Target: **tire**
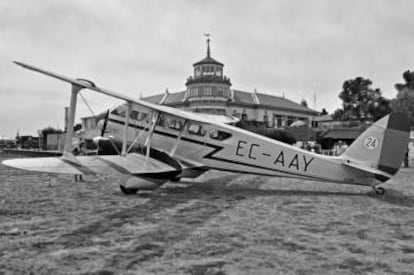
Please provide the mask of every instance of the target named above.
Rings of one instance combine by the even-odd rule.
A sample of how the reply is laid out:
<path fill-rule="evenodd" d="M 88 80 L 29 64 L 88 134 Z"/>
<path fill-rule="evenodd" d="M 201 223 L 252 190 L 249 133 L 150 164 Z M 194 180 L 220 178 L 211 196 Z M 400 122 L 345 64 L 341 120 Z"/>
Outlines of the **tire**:
<path fill-rule="evenodd" d="M 137 193 L 138 191 L 138 189 L 136 188 L 128 188 L 122 185 L 120 185 L 120 189 L 122 192 L 123 193 L 126 195 L 132 195 Z"/>

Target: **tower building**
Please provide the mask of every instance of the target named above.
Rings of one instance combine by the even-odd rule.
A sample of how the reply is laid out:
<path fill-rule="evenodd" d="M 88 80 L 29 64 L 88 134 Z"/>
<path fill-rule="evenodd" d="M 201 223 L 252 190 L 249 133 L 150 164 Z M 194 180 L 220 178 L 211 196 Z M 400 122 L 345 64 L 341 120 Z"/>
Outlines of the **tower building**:
<path fill-rule="evenodd" d="M 187 78 L 185 85 L 187 90 L 171 93 L 167 91 L 163 94 L 156 95 L 142 98 L 143 100 L 182 109 L 189 111 L 223 115 L 234 116 L 244 120 L 253 120 L 265 122 L 268 127 L 282 127 L 290 125 L 294 122 L 300 120 L 305 124 L 311 126 L 314 117 L 318 115 L 317 111 L 301 105 L 286 98 L 283 92 L 283 97 L 276 96 L 255 91 L 251 92 L 243 91 L 232 88 L 232 84 L 229 77 L 224 74 L 224 64 L 211 57 L 210 38 L 208 37 L 206 41 L 207 46 L 206 57 L 199 61 L 193 64 L 193 75 Z"/>

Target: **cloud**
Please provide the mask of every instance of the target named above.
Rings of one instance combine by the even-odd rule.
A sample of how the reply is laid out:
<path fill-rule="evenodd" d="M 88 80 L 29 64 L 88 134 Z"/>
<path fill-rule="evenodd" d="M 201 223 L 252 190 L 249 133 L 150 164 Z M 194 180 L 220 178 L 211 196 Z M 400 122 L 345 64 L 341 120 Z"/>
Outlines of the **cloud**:
<path fill-rule="evenodd" d="M 359 76 L 367 77 L 389 97 L 395 96 L 393 85 L 400 81 L 402 72 L 413 67 L 414 53 L 411 48 L 414 39 L 411 33 L 414 22 L 411 12 L 414 6 L 413 1 L 368 1 L 287 0 L 281 1 L 262 0 L 258 1 L 181 0 L 175 1 L 115 1 L 110 0 L 96 1 L 18 1 L 5 0 L 0 2 L 0 100 L 0 135 L 15 134 L 15 125 L 21 123 L 20 113 L 27 116 L 24 120 L 27 130 L 34 132 L 39 124 L 51 119 L 50 110 L 58 114 L 54 120 L 63 120 L 63 106 L 68 100 L 67 85 L 20 69 L 10 62 L 16 59 L 30 63 L 71 76 L 93 79 L 99 85 L 137 97 L 141 94 L 148 95 L 162 92 L 168 87 L 170 92 L 185 90 L 185 80 L 192 72 L 192 64 L 205 56 L 204 32 L 212 33 L 212 56 L 225 64 L 225 72 L 232 80 L 233 88 L 258 91 L 279 95 L 283 93 L 289 98 L 298 101 L 304 97 L 313 107 L 313 92 L 317 95 L 317 109 L 326 108 L 331 111 L 340 106 L 338 95 L 345 80 Z M 87 95 L 96 109 L 105 108 L 114 102 L 94 95 Z M 9 116 L 25 97 L 30 104 L 25 105 L 27 112 L 20 108 L 19 116 Z"/>

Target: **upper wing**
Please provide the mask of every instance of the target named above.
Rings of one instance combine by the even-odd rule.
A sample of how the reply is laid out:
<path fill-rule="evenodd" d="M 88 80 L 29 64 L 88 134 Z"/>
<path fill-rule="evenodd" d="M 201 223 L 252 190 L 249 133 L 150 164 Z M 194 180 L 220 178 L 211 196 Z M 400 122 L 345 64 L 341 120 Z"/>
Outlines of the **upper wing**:
<path fill-rule="evenodd" d="M 126 156 L 80 156 L 72 159 L 63 157 L 57 157 L 16 159 L 6 160 L 1 163 L 11 167 L 33 171 L 50 173 L 67 174 L 99 174 L 103 175 L 108 174 L 121 174 L 144 175 L 180 172 L 177 168 L 152 158 L 145 159 L 146 157 L 139 154 L 133 153 Z"/>
<path fill-rule="evenodd" d="M 204 117 L 197 114 L 184 111 L 174 108 L 166 106 L 155 104 L 141 100 L 132 98 L 110 90 L 96 86 L 93 82 L 87 80 L 81 79 L 75 79 L 52 72 L 30 65 L 21 62 L 13 61 L 18 65 L 30 70 L 38 72 L 49 76 L 78 86 L 87 89 L 93 90 L 100 93 L 129 102 L 133 103 L 152 109 L 165 113 L 191 120 L 205 123 L 212 124 L 212 121 L 210 121 Z"/>

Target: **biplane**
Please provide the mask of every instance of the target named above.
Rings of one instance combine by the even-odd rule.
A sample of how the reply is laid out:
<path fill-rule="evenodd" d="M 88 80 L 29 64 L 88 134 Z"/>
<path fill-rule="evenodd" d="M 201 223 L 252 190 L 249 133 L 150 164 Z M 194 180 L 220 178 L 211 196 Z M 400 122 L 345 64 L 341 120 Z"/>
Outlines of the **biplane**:
<path fill-rule="evenodd" d="M 373 188 L 380 195 L 386 191 L 379 185 L 385 182 L 398 172 L 406 152 L 409 136 L 409 126 L 407 116 L 401 113 L 392 113 L 377 121 L 359 136 L 341 156 L 328 156 L 314 153 L 232 126 L 233 118 L 189 112 L 132 98 L 98 86 L 91 81 L 84 79 L 75 79 L 19 62 L 14 62 L 25 68 L 54 78 L 69 83 L 71 87 L 68 128 L 64 154 L 60 157 L 34 158 L 5 160 L 3 164 L 17 168 L 41 172 L 80 175 L 117 175 L 122 193 L 133 194 L 140 190 L 154 190 L 169 180 L 176 181 L 182 178 L 194 178 L 211 169 L 277 177 L 288 177 L 314 181 L 368 186 Z M 76 156 L 72 153 L 73 128 L 78 94 L 82 89 L 94 91 L 124 101 L 124 103 L 109 111 L 98 123 L 102 129 L 102 135 L 95 138 L 95 142 L 101 146 L 113 146 L 115 153 L 110 155 Z M 114 139 L 121 145 L 116 146 Z M 110 137 L 104 135 L 110 131 Z"/>

